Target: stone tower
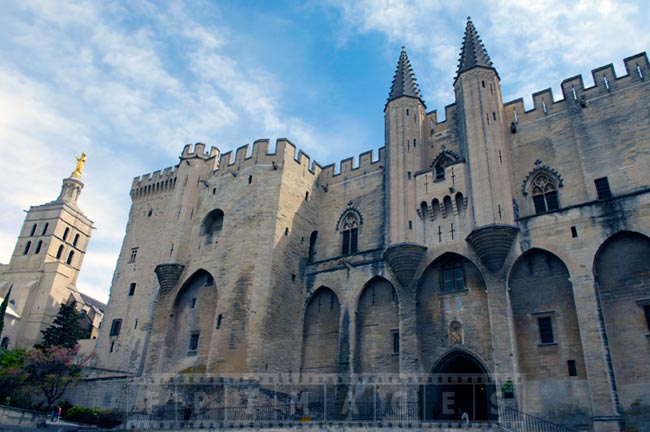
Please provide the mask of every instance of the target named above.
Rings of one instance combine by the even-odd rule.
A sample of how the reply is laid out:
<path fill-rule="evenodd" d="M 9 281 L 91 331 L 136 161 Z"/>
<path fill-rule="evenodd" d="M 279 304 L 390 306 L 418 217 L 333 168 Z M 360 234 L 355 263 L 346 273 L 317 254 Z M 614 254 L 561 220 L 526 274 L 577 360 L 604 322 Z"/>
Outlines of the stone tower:
<path fill-rule="evenodd" d="M 28 210 L 10 262 L 0 274 L 0 291 L 5 295 L 11 287 L 11 304 L 20 317 L 13 328 L 5 331 L 11 346 L 30 347 L 41 340 L 41 331 L 49 326 L 58 312 L 60 304 L 67 302 L 72 294 L 77 292 L 75 286 L 94 224 L 88 219 L 77 205 L 77 200 L 85 184 L 80 181 L 83 155 L 76 169 L 69 177 L 64 179 L 59 196 L 56 200 L 42 205 L 33 206 Z"/>
<path fill-rule="evenodd" d="M 408 285 L 423 253 L 427 249 L 417 243 L 414 225 L 417 217 L 416 212 L 415 173 L 420 169 L 426 153 L 423 137 L 423 125 L 426 118 L 426 107 L 420 93 L 415 76 L 404 48 L 402 48 L 387 103 L 384 110 L 385 120 L 386 172 L 386 199 L 387 203 L 386 222 L 386 243 L 388 247 L 386 258 L 402 284 Z"/>
<path fill-rule="evenodd" d="M 512 177 L 509 148 L 507 139 L 499 76 L 470 18 L 468 18 L 454 87 L 458 109 L 456 118 L 462 151 L 467 160 L 469 178 L 468 191 L 472 209 L 471 220 L 472 231 L 467 239 L 482 260 L 490 270 L 497 271 L 501 268 L 509 251 L 517 231 L 514 218 Z"/>

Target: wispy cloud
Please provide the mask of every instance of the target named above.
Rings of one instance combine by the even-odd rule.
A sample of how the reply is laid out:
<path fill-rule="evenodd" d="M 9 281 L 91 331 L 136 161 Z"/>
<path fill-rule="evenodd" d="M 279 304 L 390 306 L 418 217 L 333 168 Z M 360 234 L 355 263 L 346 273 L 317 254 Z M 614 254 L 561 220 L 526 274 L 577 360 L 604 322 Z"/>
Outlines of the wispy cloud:
<path fill-rule="evenodd" d="M 21 210 L 56 198 L 62 177 L 69 175 L 74 163 L 73 156 L 85 149 L 89 154 L 80 206 L 96 225 L 79 282 L 80 288 L 105 300 L 123 234 L 128 206 L 128 190 L 133 176 L 168 165 L 185 142 L 204 141 L 214 145 L 230 147 L 243 144 L 242 137 L 294 135 L 314 151 L 318 149 L 312 127 L 302 119 L 282 115 L 281 82 L 258 64 L 254 69 L 229 55 L 228 26 L 219 22 L 219 35 L 189 15 L 187 5 L 181 2 L 159 5 L 143 2 L 131 6 L 123 4 L 27 1 L 12 6 L 0 20 L 10 36 L 0 45 L 3 55 L 0 61 L 0 140 L 6 144 L 0 168 L 12 178 L 30 180 L 17 182 L 17 187 L 0 189 L 0 201 L 10 217 L 0 224 L 0 259 L 5 262 L 9 259 L 22 218 Z M 258 131 L 255 136 L 248 136 L 251 129 Z"/>
<path fill-rule="evenodd" d="M 385 35 L 390 44 L 405 43 L 416 69 L 416 73 L 427 100 L 433 101 L 438 108 L 453 101 L 452 85 L 466 16 L 471 15 L 494 63 L 501 75 L 505 100 L 523 97 L 529 100 L 532 92 L 551 86 L 558 92 L 560 80 L 579 73 L 588 74 L 590 69 L 612 62 L 622 63 L 622 58 L 645 50 L 650 44 L 650 11 L 640 1 L 585 0 L 570 2 L 558 0 L 521 1 L 507 0 L 498 1 L 476 0 L 464 2 L 451 2 L 420 0 L 392 0 L 372 1 L 331 0 L 330 4 L 340 9 L 345 24 L 341 42 L 357 33 L 379 32 Z"/>

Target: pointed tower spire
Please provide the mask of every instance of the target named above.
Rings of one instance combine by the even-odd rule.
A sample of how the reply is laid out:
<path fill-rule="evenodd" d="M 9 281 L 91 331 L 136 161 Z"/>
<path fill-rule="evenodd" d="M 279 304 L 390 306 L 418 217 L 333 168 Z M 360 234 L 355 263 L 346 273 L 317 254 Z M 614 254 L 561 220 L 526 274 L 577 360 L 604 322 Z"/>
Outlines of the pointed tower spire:
<path fill-rule="evenodd" d="M 456 79 L 457 79 L 460 74 L 475 67 L 482 67 L 494 69 L 493 64 L 478 34 L 470 17 L 468 17 L 462 46 L 460 54 Z"/>
<path fill-rule="evenodd" d="M 405 47 L 402 47 L 396 70 L 393 79 L 390 94 L 387 102 L 403 96 L 413 97 L 419 99 L 424 104 L 416 79 L 406 52 Z"/>

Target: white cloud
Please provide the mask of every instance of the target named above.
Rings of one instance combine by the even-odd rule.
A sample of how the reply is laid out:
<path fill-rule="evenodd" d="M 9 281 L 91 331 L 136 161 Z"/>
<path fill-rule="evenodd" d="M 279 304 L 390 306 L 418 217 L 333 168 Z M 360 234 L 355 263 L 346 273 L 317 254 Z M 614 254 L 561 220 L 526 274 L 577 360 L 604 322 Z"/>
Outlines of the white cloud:
<path fill-rule="evenodd" d="M 8 216 L 0 224 L 0 261 L 8 263 L 23 216 L 22 209 L 57 198 L 62 178 L 72 171 L 75 156 L 85 149 L 89 155 L 83 179 L 86 185 L 79 201 L 80 206 L 96 225 L 78 283 L 81 290 L 105 299 L 121 243 L 130 202 L 128 194 L 132 177 L 173 164 L 183 144 L 197 141 L 228 148 L 244 144 L 231 140 L 279 135 L 306 142 L 310 152 L 317 153 L 319 148 L 313 127 L 301 119 L 282 115 L 281 81 L 259 65 L 243 64 L 227 53 L 233 49 L 225 23 L 212 23 L 220 29 L 206 27 L 186 13 L 188 6 L 180 1 L 164 6 L 144 2 L 134 4 L 27 1 L 8 8 L 0 22 L 10 36 L 0 44 L 0 140 L 3 144 L 0 168 L 9 178 L 18 179 L 13 187 L 0 189 L 0 202 Z"/>
<path fill-rule="evenodd" d="M 529 101 L 531 92 L 553 87 L 557 98 L 561 80 L 580 73 L 584 74 L 586 83 L 590 83 L 590 70 L 611 62 L 621 65 L 622 58 L 645 50 L 650 44 L 650 10 L 640 1 L 584 0 L 569 2 L 558 0 L 523 1 L 519 0 L 452 2 L 421 0 L 396 0 L 370 1 L 333 0 L 329 3 L 340 9 L 344 21 L 343 42 L 354 33 L 380 32 L 384 34 L 391 45 L 405 44 L 426 98 L 439 109 L 453 101 L 452 84 L 463 34 L 465 17 L 470 14 L 502 79 L 505 100 L 524 97 Z M 624 73 L 624 69 L 617 67 L 617 72 Z M 391 52 L 395 59 L 398 52 Z"/>

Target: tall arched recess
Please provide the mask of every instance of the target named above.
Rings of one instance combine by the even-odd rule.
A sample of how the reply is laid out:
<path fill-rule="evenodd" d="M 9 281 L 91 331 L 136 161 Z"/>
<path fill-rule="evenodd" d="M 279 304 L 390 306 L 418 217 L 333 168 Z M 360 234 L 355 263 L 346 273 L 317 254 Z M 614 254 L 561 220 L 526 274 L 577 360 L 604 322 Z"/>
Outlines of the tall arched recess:
<path fill-rule="evenodd" d="M 356 358 L 355 367 L 357 373 L 399 373 L 399 302 L 393 286 L 386 280 L 382 278 L 375 278 L 368 283 L 359 298 L 356 319 Z"/>
<path fill-rule="evenodd" d="M 632 407 L 644 413 L 650 411 L 650 396 L 647 385 L 650 380 L 650 239 L 643 235 L 631 232 L 621 232 L 611 237 L 602 245 L 595 258 L 594 269 L 597 289 L 608 341 L 621 408 L 625 411 L 630 411 Z"/>
<path fill-rule="evenodd" d="M 417 328 L 420 351 L 420 357 L 423 370 L 430 370 L 436 360 L 453 348 L 463 347 L 479 354 L 482 358 L 490 359 L 492 351 L 486 287 L 484 279 L 479 269 L 468 259 L 455 253 L 445 253 L 430 264 L 419 281 L 416 300 L 417 314 Z"/>
<path fill-rule="evenodd" d="M 525 376 L 524 398 L 527 412 L 563 422 L 568 419 L 560 419 L 554 416 L 565 409 L 572 412 L 571 421 L 578 423 L 584 421 L 588 423 L 591 416 L 588 385 L 572 287 L 568 269 L 556 255 L 542 249 L 531 249 L 518 258 L 510 272 L 509 285 L 520 373 Z"/>
<path fill-rule="evenodd" d="M 179 291 L 170 312 L 171 318 L 168 323 L 166 343 L 166 354 L 167 366 L 166 371 L 176 369 L 183 370 L 191 367 L 195 370 L 199 370 L 204 367 L 210 350 L 212 335 L 215 328 L 215 316 L 218 297 L 214 279 L 207 271 L 200 269 L 193 274 L 183 285 Z"/>
<path fill-rule="evenodd" d="M 332 290 L 321 286 L 310 299 L 305 311 L 303 337 L 302 370 L 306 373 L 336 373 L 338 369 L 339 337 L 340 305 L 338 298 Z"/>

